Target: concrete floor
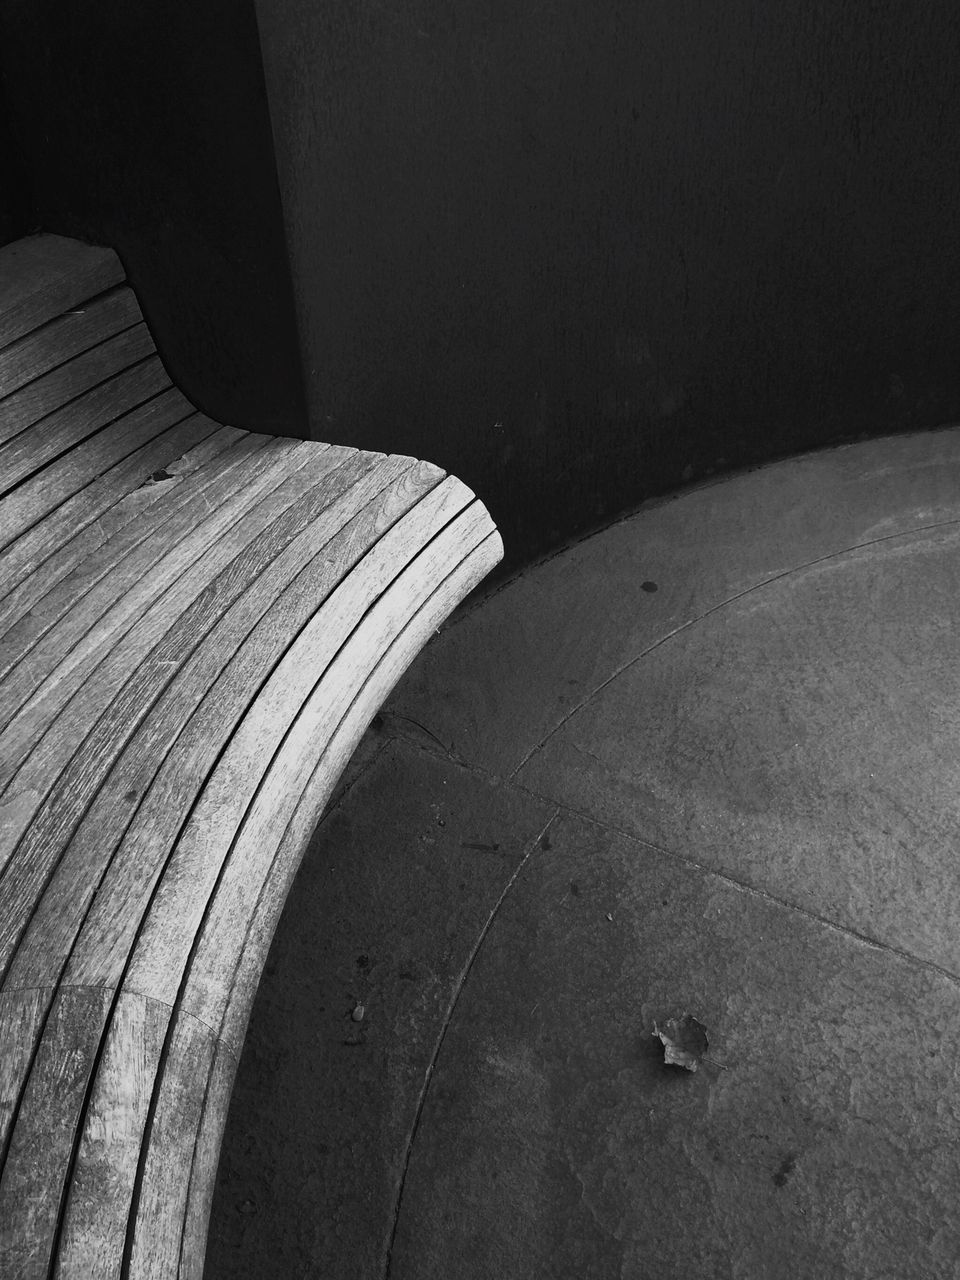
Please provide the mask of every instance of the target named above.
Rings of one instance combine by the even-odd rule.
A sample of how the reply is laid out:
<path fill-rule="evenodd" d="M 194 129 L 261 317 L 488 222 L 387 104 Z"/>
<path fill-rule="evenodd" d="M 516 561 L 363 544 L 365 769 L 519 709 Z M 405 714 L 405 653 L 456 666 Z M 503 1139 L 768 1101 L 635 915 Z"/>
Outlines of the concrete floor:
<path fill-rule="evenodd" d="M 224 1146 L 207 1262 L 207 1280 L 322 1277 L 326 1280 L 688 1280 L 692 1278 L 894 1280 L 960 1276 L 960 856 L 960 429 L 869 442 L 776 464 L 659 502 L 523 574 L 448 626 L 413 666 L 361 747 L 311 849 L 282 920 L 254 1011 Z M 652 1026 L 687 1010 L 708 1027 L 709 1054 L 696 1073 L 666 1065 Z"/>

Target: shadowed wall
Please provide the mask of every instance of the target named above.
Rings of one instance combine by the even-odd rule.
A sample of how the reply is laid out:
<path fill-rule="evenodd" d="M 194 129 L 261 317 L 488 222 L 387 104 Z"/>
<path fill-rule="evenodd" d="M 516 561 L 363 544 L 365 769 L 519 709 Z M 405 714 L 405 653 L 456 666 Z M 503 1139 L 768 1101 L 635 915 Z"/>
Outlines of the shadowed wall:
<path fill-rule="evenodd" d="M 257 0 L 315 435 L 423 455 L 455 470 L 484 495 L 503 530 L 510 564 L 527 558 L 658 490 L 729 467 L 853 436 L 937 425 L 960 411 L 957 143 L 960 103 L 956 90 L 960 21 L 950 0 L 918 6 L 897 0 L 846 7 L 820 0 L 774 5 L 748 0 L 722 6 L 709 1 L 541 0 L 532 5 L 483 0 Z"/>
<path fill-rule="evenodd" d="M 0 244 L 4 244 L 29 233 L 33 216 L 32 199 L 25 168 L 9 127 L 9 113 L 7 108 L 2 79 L 0 77 Z"/>

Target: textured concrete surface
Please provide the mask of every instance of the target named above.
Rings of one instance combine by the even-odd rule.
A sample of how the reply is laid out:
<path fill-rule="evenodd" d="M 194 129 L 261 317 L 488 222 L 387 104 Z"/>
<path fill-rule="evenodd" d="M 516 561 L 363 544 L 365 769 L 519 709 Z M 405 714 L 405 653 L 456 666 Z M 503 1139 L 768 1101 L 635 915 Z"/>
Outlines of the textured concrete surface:
<path fill-rule="evenodd" d="M 373 760 L 323 824 L 322 835 L 301 869 L 267 963 L 238 1075 L 221 1161 L 206 1272 L 208 1277 L 325 1277 L 357 1280 L 382 1275 L 410 1138 L 428 1072 L 471 957 L 506 885 L 556 811 L 516 789 L 504 789 L 406 743 L 388 742 L 378 729 L 365 746 Z M 361 1022 L 351 1017 L 358 1003 L 364 1008 Z"/>
<path fill-rule="evenodd" d="M 809 565 L 730 602 L 621 671 L 549 738 L 516 775 L 521 784 L 670 851 L 678 852 L 859 932 L 959 973 L 960 862 L 953 856 L 960 824 L 960 528 L 954 525 L 885 540 Z"/>
<path fill-rule="evenodd" d="M 406 1182 L 391 1274 L 396 1280 L 546 1276 L 681 1280 L 687 1277 L 788 1280 L 954 1276 L 960 1254 L 958 1053 L 960 1046 L 960 992 L 946 976 L 874 947 L 584 820 L 564 818 L 551 830 L 551 848 L 531 858 L 491 931 L 462 998 L 431 1087 Z M 694 1074 L 665 1065 L 651 1026 L 687 1008 L 708 1026 L 711 1061 Z"/>
<path fill-rule="evenodd" d="M 459 618 L 428 647 L 372 728 L 316 838 L 281 924 L 253 1016 L 224 1147 L 207 1264 L 207 1278 L 305 1276 L 365 1280 L 666 1278 L 896 1280 L 956 1276 L 960 1254 L 960 971 L 956 839 L 960 786 L 960 429 L 873 442 L 774 465 L 655 504 L 521 576 Z M 707 1026 L 711 1048 L 696 1074 L 666 1065 L 652 1026 L 687 1010 Z"/>

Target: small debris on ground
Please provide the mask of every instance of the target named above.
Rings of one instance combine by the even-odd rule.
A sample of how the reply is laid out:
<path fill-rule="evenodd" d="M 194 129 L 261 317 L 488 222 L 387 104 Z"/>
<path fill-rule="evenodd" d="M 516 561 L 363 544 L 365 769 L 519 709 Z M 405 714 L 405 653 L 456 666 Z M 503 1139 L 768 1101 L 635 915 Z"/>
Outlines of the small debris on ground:
<path fill-rule="evenodd" d="M 660 1039 L 664 1047 L 664 1064 L 680 1066 L 694 1073 L 706 1054 L 709 1044 L 706 1032 L 706 1027 L 688 1013 L 684 1013 L 680 1018 L 669 1019 L 661 1029 L 655 1021 L 652 1035 Z"/>
<path fill-rule="evenodd" d="M 353 1009 L 350 1016 L 353 1021 L 357 1023 L 361 1022 L 363 1020 L 365 1013 L 365 1008 L 363 1004 L 358 1002 Z"/>

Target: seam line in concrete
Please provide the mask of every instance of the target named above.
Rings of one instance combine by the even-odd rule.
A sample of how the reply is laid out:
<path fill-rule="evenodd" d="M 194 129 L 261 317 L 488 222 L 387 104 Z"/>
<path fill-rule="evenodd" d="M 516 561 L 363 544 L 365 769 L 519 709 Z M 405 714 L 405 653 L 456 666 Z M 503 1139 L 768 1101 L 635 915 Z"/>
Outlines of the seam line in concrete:
<path fill-rule="evenodd" d="M 346 799 L 354 788 L 377 763 L 385 750 L 393 742 L 401 740 L 393 737 L 385 737 L 367 761 L 364 762 L 350 779 L 338 787 L 327 803 L 317 823 L 313 834 L 310 843 L 315 840 L 320 829 L 335 812 L 340 809 Z"/>
<path fill-rule="evenodd" d="M 552 729 L 524 755 L 508 776 L 508 780 L 513 780 L 535 754 L 576 715 L 604 689 L 630 668 L 674 637 L 702 622 L 715 613 L 744 598 L 786 578 L 812 567 L 888 541 L 908 537 L 920 532 L 944 528 L 960 524 L 960 520 L 953 519 L 915 527 L 859 543 L 794 566 L 752 585 L 720 602 L 676 627 L 620 666 L 568 711 Z"/>
<path fill-rule="evenodd" d="M 630 831 L 556 799 L 510 777 L 499 777 L 482 768 L 450 755 L 442 755 L 425 744 L 411 739 L 396 737 L 393 741 L 452 764 L 469 772 L 489 785 L 504 787 L 556 808 L 544 831 L 561 815 L 573 816 L 645 848 L 666 859 L 702 873 L 745 893 L 751 894 L 869 947 L 897 956 L 909 963 L 936 973 L 960 988 L 960 975 L 932 961 L 838 922 L 809 909 L 781 898 L 766 890 L 699 862 L 690 856 L 658 845 Z M 492 915 L 484 930 L 484 936 L 492 921 Z M 502 897 L 494 911 L 495 915 L 502 902 Z M 515 875 L 507 887 L 512 887 Z"/>
<path fill-rule="evenodd" d="M 946 979 L 953 985 L 960 987 L 960 976 L 943 966 L 909 951 L 833 920 L 799 904 L 793 903 L 755 885 L 702 863 L 687 855 L 658 845 L 614 824 L 603 821 L 590 814 L 555 800 L 520 784 L 508 781 L 504 784 L 540 801 L 558 805 L 558 813 L 571 815 L 647 849 L 660 856 L 725 884 L 740 892 L 755 896 L 777 907 L 794 913 L 870 948 L 896 956 L 908 963 L 933 972 Z"/>
<path fill-rule="evenodd" d="M 407 1140 L 403 1164 L 398 1183 L 390 1234 L 385 1246 L 384 1277 L 388 1280 L 391 1272 L 393 1252 L 399 1221 L 407 1175 L 427 1096 L 435 1067 L 461 995 L 480 950 L 503 904 L 532 855 L 539 848 L 546 833 L 559 815 L 562 806 L 555 806 L 554 811 L 537 835 L 531 839 L 497 899 L 477 937 L 459 976 L 452 994 L 425 1071 L 414 1118 Z"/>

